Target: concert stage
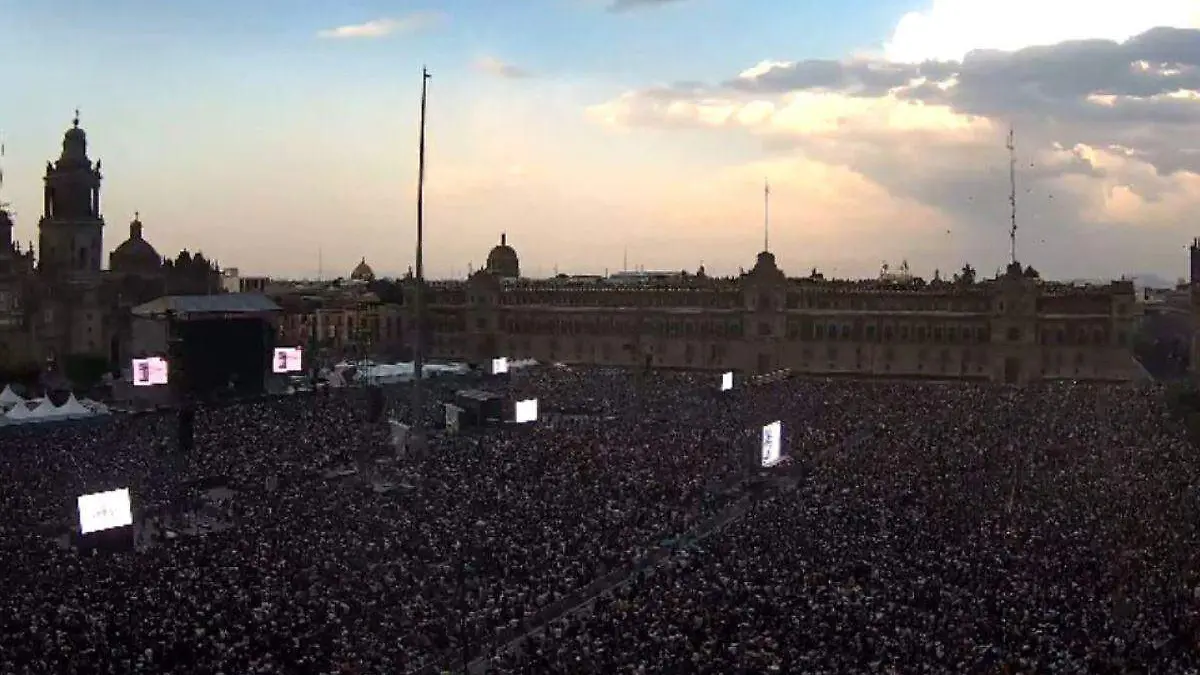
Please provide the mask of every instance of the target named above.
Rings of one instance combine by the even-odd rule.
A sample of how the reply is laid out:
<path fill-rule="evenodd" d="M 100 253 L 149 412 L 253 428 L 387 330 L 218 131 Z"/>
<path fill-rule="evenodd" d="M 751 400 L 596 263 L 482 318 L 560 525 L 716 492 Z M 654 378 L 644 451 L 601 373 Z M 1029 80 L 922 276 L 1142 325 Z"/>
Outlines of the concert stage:
<path fill-rule="evenodd" d="M 138 387 L 135 395 L 141 395 L 143 390 L 165 390 L 171 394 L 166 402 L 172 402 L 181 396 L 207 400 L 235 395 L 240 396 L 261 395 L 264 391 L 281 310 L 273 301 L 263 295 L 246 293 L 199 296 L 166 296 L 133 308 L 133 330 L 131 350 L 134 355 L 165 355 L 169 365 L 167 387 Z M 160 395 L 164 392 L 145 392 L 150 395 Z"/>

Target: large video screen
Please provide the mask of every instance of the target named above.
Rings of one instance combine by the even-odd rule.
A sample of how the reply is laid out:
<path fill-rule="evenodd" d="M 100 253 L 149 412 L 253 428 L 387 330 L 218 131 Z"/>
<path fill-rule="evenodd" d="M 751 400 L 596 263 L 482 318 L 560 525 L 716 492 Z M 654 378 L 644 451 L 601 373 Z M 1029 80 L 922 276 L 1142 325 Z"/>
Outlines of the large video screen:
<path fill-rule="evenodd" d="M 782 444 L 782 425 L 780 421 L 775 421 L 763 427 L 761 437 L 761 467 L 770 467 L 778 464 L 781 460 Z"/>
<path fill-rule="evenodd" d="M 730 391 L 733 387 L 733 372 L 729 371 L 722 374 L 721 378 L 720 391 Z"/>
<path fill-rule="evenodd" d="M 77 501 L 80 529 L 80 534 L 85 535 L 96 532 L 132 525 L 133 521 L 128 488 L 79 496 Z"/>
<path fill-rule="evenodd" d="M 164 385 L 168 383 L 168 362 L 162 357 L 150 357 L 149 358 L 137 359 L 132 359 L 132 382 L 134 386 L 147 386 Z"/>
<path fill-rule="evenodd" d="M 302 371 L 302 350 L 298 347 L 276 347 L 273 352 L 272 363 L 272 370 L 275 374 L 298 372 Z"/>
<path fill-rule="evenodd" d="M 508 357 L 500 357 L 492 359 L 491 364 L 491 374 L 496 375 L 507 373 L 509 369 Z"/>
<path fill-rule="evenodd" d="M 526 423 L 536 421 L 538 417 L 538 399 L 529 399 L 516 402 L 515 407 L 515 423 Z"/>

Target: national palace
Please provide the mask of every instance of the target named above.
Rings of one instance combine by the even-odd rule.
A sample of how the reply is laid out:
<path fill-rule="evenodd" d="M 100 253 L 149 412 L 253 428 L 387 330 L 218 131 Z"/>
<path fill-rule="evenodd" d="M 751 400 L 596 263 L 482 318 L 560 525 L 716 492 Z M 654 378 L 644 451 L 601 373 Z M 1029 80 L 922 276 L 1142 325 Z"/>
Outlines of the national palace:
<path fill-rule="evenodd" d="M 808 375 L 895 378 L 976 379 L 1019 384 L 1045 379 L 1126 381 L 1141 374 L 1129 347 L 1141 313 L 1132 281 L 1118 281 L 1102 285 L 1064 284 L 1041 280 L 1037 272 L 1014 263 L 994 279 L 979 279 L 968 265 L 951 279 L 924 280 L 903 274 L 865 281 L 830 280 L 815 272 L 801 279 L 785 275 L 772 252 L 760 252 L 752 269 L 735 278 L 713 278 L 703 272 L 663 274 L 626 273 L 605 277 L 522 278 L 517 251 L 502 237 L 482 268 L 464 280 L 426 283 L 427 343 L 430 357 L 485 362 L 496 355 L 572 364 L 701 369 L 759 374 L 785 370 Z M 297 293 L 276 295 L 286 311 L 283 328 L 286 340 L 384 352 L 404 347 L 412 330 L 415 283 L 411 275 L 392 285 L 391 297 L 348 291 L 357 283 L 386 291 L 363 260 L 343 289 L 344 302 Z"/>

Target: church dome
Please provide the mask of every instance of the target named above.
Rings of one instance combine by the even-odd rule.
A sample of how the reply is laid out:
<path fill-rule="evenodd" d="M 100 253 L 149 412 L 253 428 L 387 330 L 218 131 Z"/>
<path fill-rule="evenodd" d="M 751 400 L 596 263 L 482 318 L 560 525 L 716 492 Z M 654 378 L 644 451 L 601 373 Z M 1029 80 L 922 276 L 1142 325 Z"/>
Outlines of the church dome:
<path fill-rule="evenodd" d="M 486 270 L 493 275 L 504 278 L 520 278 L 519 256 L 514 249 L 507 244 L 506 234 L 502 234 L 499 244 L 492 249 L 487 257 Z"/>
<path fill-rule="evenodd" d="M 376 280 L 375 274 L 370 266 L 366 262 L 364 257 L 356 267 L 355 267 L 350 276 L 351 280 L 368 282 Z"/>
<path fill-rule="evenodd" d="M 76 115 L 72 122 L 72 126 L 65 132 L 62 145 L 62 159 L 83 159 L 87 157 L 87 139 L 86 132 L 79 126 L 80 120 L 76 111 Z"/>
<path fill-rule="evenodd" d="M 143 225 L 137 215 L 130 224 L 129 238 L 110 253 L 110 269 L 119 272 L 127 272 L 155 270 L 160 267 L 162 259 L 156 250 L 143 236 Z"/>

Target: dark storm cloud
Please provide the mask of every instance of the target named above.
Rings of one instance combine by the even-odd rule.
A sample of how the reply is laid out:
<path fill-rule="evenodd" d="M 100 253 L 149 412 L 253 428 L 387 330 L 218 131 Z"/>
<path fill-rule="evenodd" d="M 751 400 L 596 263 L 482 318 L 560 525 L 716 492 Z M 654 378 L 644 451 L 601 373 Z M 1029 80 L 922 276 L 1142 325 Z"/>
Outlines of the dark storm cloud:
<path fill-rule="evenodd" d="M 1160 172 L 1200 171 L 1200 102 L 1193 98 L 1170 98 L 1163 95 L 1185 90 L 1200 91 L 1200 30 L 1156 28 L 1121 43 L 1108 40 L 1081 40 L 1008 52 L 981 50 L 971 52 L 960 62 L 895 63 L 866 60 L 810 60 L 772 65 L 753 76 L 740 76 L 711 88 L 694 82 L 644 91 L 637 97 L 644 106 L 635 106 L 629 121 L 636 124 L 677 124 L 679 119 L 663 120 L 659 113 L 675 101 L 700 102 L 728 97 L 779 95 L 806 90 L 872 98 L 890 93 L 900 99 L 946 106 L 958 113 L 1008 122 L 1033 136 L 1034 143 L 1058 143 L 1067 147 L 1083 144 L 1100 147 L 1117 144 L 1131 149 L 1130 156 L 1153 164 Z"/>
<path fill-rule="evenodd" d="M 860 124 L 851 113 L 832 128 L 810 131 L 788 124 L 786 114 L 774 124 L 747 123 L 772 152 L 846 168 L 884 187 L 891 194 L 935 207 L 954 223 L 940 245 L 972 257 L 972 251 L 1007 247 L 1009 224 L 1009 158 L 1003 132 L 1012 124 L 1017 133 L 1017 195 L 1021 242 L 1035 258 L 1062 270 L 1084 271 L 1093 265 L 1088 256 L 1128 250 L 1147 257 L 1190 231 L 1192 216 L 1187 210 L 1156 213 L 1154 227 L 1123 228 L 1102 215 L 1117 186 L 1131 191 L 1148 204 L 1180 199 L 1181 183 L 1171 176 L 1179 171 L 1200 174 L 1200 99 L 1176 93 L 1200 90 L 1200 30 L 1157 28 L 1125 41 L 1085 40 L 1007 52 L 984 50 L 970 52 L 963 60 L 906 64 L 861 59 L 804 61 L 760 66 L 750 74 L 713 84 L 690 82 L 627 93 L 619 102 L 625 124 L 666 128 L 697 125 L 734 127 L 740 124 L 736 115 L 721 123 L 715 114 L 700 120 L 685 103 L 718 109 L 759 99 L 782 105 L 805 106 L 804 100 L 778 101 L 778 97 L 801 92 L 831 93 L 867 99 L 888 95 L 907 101 L 944 106 L 958 114 L 992 121 L 969 129 L 899 128 L 887 119 L 891 105 L 880 105 L 878 120 L 868 115 Z M 1136 161 L 1124 163 L 1096 154 L 1097 150 Z"/>
<path fill-rule="evenodd" d="M 955 70 L 957 86 L 946 89 L 928 86 L 914 88 L 902 95 L 930 103 L 950 105 L 959 112 L 991 116 L 1030 113 L 1045 114 L 1078 113 L 1084 106 L 1101 111 L 1105 108 L 1088 102 L 1088 97 L 1100 95 L 1147 98 L 1182 90 L 1200 90 L 1200 30 L 1158 28 L 1121 43 L 1105 40 L 1072 41 L 1050 46 L 1031 47 L 1014 52 L 976 51 L 969 53 Z M 1127 105 L 1110 108 L 1140 119 L 1151 111 L 1148 105 L 1134 111 Z M 1195 121 L 1197 113 L 1191 105 L 1187 121 Z M 1169 107 L 1153 102 L 1155 109 L 1165 110 Z M 1176 114 L 1184 109 L 1175 105 Z"/>
<path fill-rule="evenodd" d="M 1197 121 L 1197 106 L 1189 101 L 1122 101 L 1106 108 L 1087 101 L 1093 95 L 1146 98 L 1183 90 L 1200 90 L 1200 30 L 1156 28 L 1122 43 L 1106 40 L 1074 41 L 1007 52 L 984 50 L 970 52 L 961 62 L 931 62 L 907 64 L 865 60 L 808 60 L 771 66 L 756 76 L 735 78 L 719 86 L 731 93 L 774 94 L 814 90 L 875 97 L 892 91 L 902 98 L 952 106 L 957 112 L 988 116 L 1004 116 L 1021 112 L 1052 113 L 1061 110 L 1076 115 L 1089 108 L 1095 117 L 1147 119 L 1147 115 L 1162 115 L 1153 122 L 1180 123 Z M 693 82 L 655 92 L 659 100 L 671 95 L 683 100 L 705 89 Z M 953 78 L 957 85 L 943 88 L 936 84 Z M 924 78 L 925 84 L 909 85 Z"/>

